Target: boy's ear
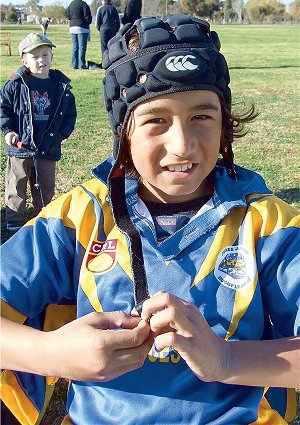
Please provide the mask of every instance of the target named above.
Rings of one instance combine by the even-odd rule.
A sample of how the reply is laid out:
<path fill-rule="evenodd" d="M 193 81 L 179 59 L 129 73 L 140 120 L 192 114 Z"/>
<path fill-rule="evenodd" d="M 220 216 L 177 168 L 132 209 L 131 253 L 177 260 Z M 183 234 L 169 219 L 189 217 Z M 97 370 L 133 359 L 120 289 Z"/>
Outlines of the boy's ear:
<path fill-rule="evenodd" d="M 25 66 L 26 66 L 27 60 L 27 54 L 25 53 L 23 53 L 21 60 L 22 64 Z"/>

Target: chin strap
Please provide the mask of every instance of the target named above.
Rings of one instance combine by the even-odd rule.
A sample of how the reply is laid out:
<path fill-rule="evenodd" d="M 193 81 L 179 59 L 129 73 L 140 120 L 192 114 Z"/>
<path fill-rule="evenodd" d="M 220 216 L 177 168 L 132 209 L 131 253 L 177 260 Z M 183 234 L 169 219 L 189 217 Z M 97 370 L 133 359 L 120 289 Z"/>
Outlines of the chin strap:
<path fill-rule="evenodd" d="M 114 220 L 121 232 L 125 234 L 128 238 L 130 243 L 130 250 L 131 268 L 133 276 L 134 292 L 135 301 L 136 305 L 135 308 L 139 314 L 142 308 L 142 304 L 149 296 L 147 281 L 144 264 L 141 238 L 137 230 L 131 220 L 128 212 L 125 195 L 125 170 L 117 163 L 112 169 L 109 180 L 110 182 L 110 193 L 111 207 Z"/>

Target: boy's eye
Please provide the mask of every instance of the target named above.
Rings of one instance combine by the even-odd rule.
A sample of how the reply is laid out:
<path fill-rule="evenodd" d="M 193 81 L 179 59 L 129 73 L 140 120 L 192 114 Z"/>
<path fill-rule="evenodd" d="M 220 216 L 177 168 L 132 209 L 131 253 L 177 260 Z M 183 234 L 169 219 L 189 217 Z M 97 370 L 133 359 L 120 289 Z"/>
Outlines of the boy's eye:
<path fill-rule="evenodd" d="M 152 124 L 157 124 L 166 122 L 163 120 L 165 119 L 159 118 L 154 118 L 147 120 L 147 122 L 145 123 L 149 124 L 147 123 Z"/>
<path fill-rule="evenodd" d="M 197 115 L 196 115 L 192 117 L 192 120 L 203 120 L 211 118 L 207 115 L 201 114 Z"/>

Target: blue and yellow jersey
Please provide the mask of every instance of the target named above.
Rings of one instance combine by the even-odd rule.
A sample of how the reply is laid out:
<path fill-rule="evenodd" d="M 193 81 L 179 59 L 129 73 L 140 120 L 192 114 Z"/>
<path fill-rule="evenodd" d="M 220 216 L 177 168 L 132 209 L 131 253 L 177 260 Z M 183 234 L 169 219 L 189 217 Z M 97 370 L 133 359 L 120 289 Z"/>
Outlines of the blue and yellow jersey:
<path fill-rule="evenodd" d="M 215 333 L 227 340 L 256 340 L 299 335 L 299 279 L 300 219 L 298 211 L 270 193 L 260 175 L 237 166 L 237 182 L 230 180 L 224 168 L 219 164 L 215 169 L 216 181 L 214 195 L 186 225 L 162 241 L 157 241 L 154 223 L 145 205 L 137 196 L 137 182 L 133 179 L 126 179 L 126 198 L 129 214 L 141 237 L 149 293 L 153 294 L 160 290 L 169 291 L 197 306 Z M 116 226 L 111 214 L 107 184 L 107 177 L 111 168 L 111 161 L 106 161 L 94 170 L 94 178 L 52 202 L 34 219 L 28 223 L 2 246 L 2 314 L 11 319 L 46 331 L 57 328 L 72 319 L 93 312 L 120 310 L 130 313 L 135 303 L 129 244 L 126 236 Z M 178 353 L 170 348 L 158 353 L 153 346 L 142 368 L 105 383 L 71 382 L 68 397 L 69 418 L 65 419 L 64 424 L 163 424 L 236 425 L 241 424 L 272 425 L 286 424 L 295 414 L 294 390 L 279 388 L 264 388 L 203 382 L 195 376 Z M 43 410 L 49 387 L 55 380 L 25 373 L 4 371 L 2 375 L 2 399 L 22 424 L 34 424 Z"/>

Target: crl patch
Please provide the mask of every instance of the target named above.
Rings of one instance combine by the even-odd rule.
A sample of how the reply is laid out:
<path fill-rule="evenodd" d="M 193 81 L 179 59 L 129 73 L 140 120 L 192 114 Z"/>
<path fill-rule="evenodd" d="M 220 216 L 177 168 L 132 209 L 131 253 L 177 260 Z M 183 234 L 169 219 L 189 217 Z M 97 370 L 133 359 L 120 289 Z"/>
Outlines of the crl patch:
<path fill-rule="evenodd" d="M 219 282 L 224 285 L 235 290 L 241 289 L 250 283 L 255 277 L 257 269 L 255 260 L 253 254 L 244 246 L 239 245 L 237 246 L 231 246 L 224 248 L 218 256 L 216 265 L 214 271 L 214 275 Z"/>
<path fill-rule="evenodd" d="M 101 274 L 106 273 L 114 267 L 116 263 L 117 241 L 116 239 L 111 239 L 104 242 L 99 242 L 94 241 L 91 247 L 87 261 L 87 269 L 94 273 Z"/>

